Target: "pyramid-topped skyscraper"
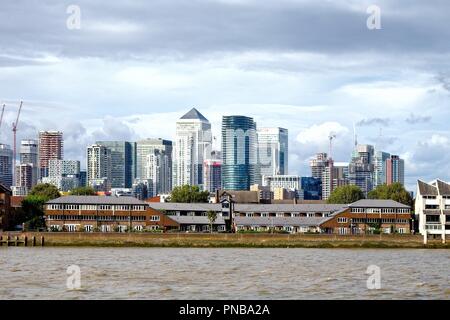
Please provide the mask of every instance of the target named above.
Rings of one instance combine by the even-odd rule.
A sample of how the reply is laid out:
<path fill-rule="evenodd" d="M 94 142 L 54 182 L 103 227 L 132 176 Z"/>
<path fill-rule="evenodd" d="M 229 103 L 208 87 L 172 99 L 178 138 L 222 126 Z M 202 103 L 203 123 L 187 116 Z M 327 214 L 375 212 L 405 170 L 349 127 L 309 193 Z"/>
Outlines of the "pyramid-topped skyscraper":
<path fill-rule="evenodd" d="M 173 186 L 192 185 L 197 185 L 201 186 L 203 183 L 203 174 L 202 169 L 205 156 L 211 152 L 212 140 L 211 125 L 207 118 L 202 115 L 196 108 L 193 108 L 180 118 L 176 124 L 176 137 L 174 142 L 173 161 Z"/>

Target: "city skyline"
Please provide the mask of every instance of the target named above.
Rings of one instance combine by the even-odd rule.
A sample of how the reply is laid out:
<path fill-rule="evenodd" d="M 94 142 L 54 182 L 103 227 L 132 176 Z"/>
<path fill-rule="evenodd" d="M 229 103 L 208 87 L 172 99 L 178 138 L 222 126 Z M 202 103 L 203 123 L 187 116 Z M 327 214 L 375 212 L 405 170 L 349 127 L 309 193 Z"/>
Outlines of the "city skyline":
<path fill-rule="evenodd" d="M 450 134 L 446 121 L 450 116 L 448 62 L 447 55 L 450 50 L 445 17 L 449 4 L 438 0 L 439 5 L 427 7 L 417 1 L 407 6 L 387 1 L 379 1 L 383 22 L 381 30 L 370 31 L 366 27 L 368 2 L 275 1 L 262 5 L 252 1 L 222 1 L 181 4 L 183 11 L 166 10 L 173 4 L 136 2 L 134 6 L 92 4 L 87 1 L 78 1 L 83 16 L 80 30 L 69 30 L 66 26 L 66 4 L 30 4 L 25 13 L 16 2 L 8 4 L 0 14 L 2 23 L 8 24 L 11 18 L 22 23 L 13 38 L 5 26 L 0 32 L 8 47 L 2 45 L 0 59 L 2 91 L 0 98 L 7 106 L 1 131 L 0 142 L 12 145 L 11 123 L 15 120 L 19 100 L 24 99 L 24 108 L 18 131 L 18 141 L 34 137 L 37 130 L 59 130 L 65 132 L 65 158 L 73 159 L 84 153 L 84 148 L 97 140 L 115 140 L 136 141 L 150 137 L 174 140 L 175 127 L 167 123 L 179 118 L 191 107 L 197 107 L 211 122 L 214 136 L 220 138 L 221 115 L 240 114 L 253 117 L 260 127 L 282 127 L 290 130 L 290 173 L 304 175 L 308 174 L 308 161 L 315 153 L 327 151 L 327 135 L 331 130 L 337 133 L 333 159 L 347 159 L 352 150 L 352 126 L 356 125 L 360 142 L 380 145 L 405 159 L 406 185 L 413 190 L 416 179 L 432 180 L 436 175 L 450 181 Z M 162 17 L 168 14 L 180 23 L 177 28 L 170 27 Z M 208 16 L 214 18 L 222 27 L 211 27 Z M 27 39 L 26 47 L 16 39 Z M 177 30 L 184 30 L 181 37 Z"/>

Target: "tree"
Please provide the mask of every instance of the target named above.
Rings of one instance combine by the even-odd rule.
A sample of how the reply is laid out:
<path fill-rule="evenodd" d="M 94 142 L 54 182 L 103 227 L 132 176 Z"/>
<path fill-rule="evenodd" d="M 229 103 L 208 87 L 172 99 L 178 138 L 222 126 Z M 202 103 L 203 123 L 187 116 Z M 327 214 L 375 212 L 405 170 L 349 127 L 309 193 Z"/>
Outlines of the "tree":
<path fill-rule="evenodd" d="M 47 197 L 40 195 L 30 195 L 22 200 L 22 214 L 23 212 L 22 220 L 26 225 L 26 229 L 35 229 L 40 228 L 45 226 L 44 213 L 44 207 L 45 203 L 49 200 Z"/>
<path fill-rule="evenodd" d="M 217 218 L 217 213 L 215 211 L 211 211 L 211 210 L 207 212 L 207 216 L 210 224 L 210 230 L 212 234 L 213 231 L 213 225 L 215 222 Z"/>
<path fill-rule="evenodd" d="M 96 194 L 95 190 L 91 187 L 81 186 L 83 187 L 74 188 L 74 189 L 70 191 L 70 195 L 77 195 L 92 196 L 96 195 Z"/>
<path fill-rule="evenodd" d="M 353 185 L 344 185 L 346 186 L 337 187 L 331 194 L 328 200 L 328 203 L 333 204 L 347 204 L 352 203 L 365 198 L 363 193 L 361 189 L 357 186 Z"/>
<path fill-rule="evenodd" d="M 178 203 L 208 203 L 209 191 L 200 191 L 199 187 L 197 186 L 184 185 L 182 186 L 176 187 L 172 190 L 171 195 L 168 200 L 169 202 Z"/>
<path fill-rule="evenodd" d="M 388 199 L 396 201 L 411 207 L 413 204 L 413 200 L 410 194 L 404 187 L 401 183 L 397 182 L 390 185 L 385 184 L 377 186 L 377 188 L 369 192 L 368 197 L 370 199 Z"/>
<path fill-rule="evenodd" d="M 47 198 L 47 201 L 60 197 L 60 193 L 57 187 L 51 184 L 47 183 L 41 183 L 33 187 L 29 194 L 31 196 L 41 196 Z"/>
<path fill-rule="evenodd" d="M 25 223 L 27 229 L 35 229 L 45 227 L 44 212 L 44 206 L 47 201 L 60 197 L 60 193 L 56 186 L 46 183 L 44 184 L 38 184 L 30 191 L 29 195 L 22 200 L 22 204 L 21 213 L 19 214 L 15 223 L 20 224 Z"/>

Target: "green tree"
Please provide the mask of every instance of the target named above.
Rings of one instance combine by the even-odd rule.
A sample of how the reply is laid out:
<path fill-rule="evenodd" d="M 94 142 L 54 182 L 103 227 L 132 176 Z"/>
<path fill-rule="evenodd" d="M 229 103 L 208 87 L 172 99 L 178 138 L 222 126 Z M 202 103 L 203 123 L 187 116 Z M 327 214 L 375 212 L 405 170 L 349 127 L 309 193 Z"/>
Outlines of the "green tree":
<path fill-rule="evenodd" d="M 207 216 L 210 224 L 210 231 L 212 234 L 213 230 L 213 225 L 215 222 L 217 218 L 217 213 L 215 211 L 211 211 L 211 210 L 207 212 Z"/>
<path fill-rule="evenodd" d="M 50 200 L 60 197 L 60 193 L 57 187 L 51 184 L 47 183 L 41 183 L 33 187 L 29 194 L 31 196 L 40 196 L 44 197 L 48 199 L 47 201 Z"/>
<path fill-rule="evenodd" d="M 396 182 L 391 185 L 385 185 L 387 184 L 380 185 L 375 189 L 369 192 L 368 197 L 370 199 L 388 199 L 396 201 L 409 206 L 413 206 L 413 200 L 410 194 L 404 187 L 401 183 Z"/>
<path fill-rule="evenodd" d="M 47 201 L 60 197 L 59 191 L 55 186 L 51 184 L 46 183 L 44 184 L 38 184 L 30 191 L 29 195 L 22 200 L 22 205 L 21 212 L 17 214 L 15 224 L 20 224 L 25 223 L 25 229 L 35 229 L 45 227 L 44 212 L 44 206 Z"/>
<path fill-rule="evenodd" d="M 180 203 L 208 203 L 209 191 L 200 191 L 199 186 L 182 185 L 184 186 L 175 187 L 172 191 L 170 196 L 168 200 L 169 202 Z"/>
<path fill-rule="evenodd" d="M 353 185 L 344 185 L 346 186 L 337 187 L 331 194 L 328 200 L 328 203 L 333 204 L 347 204 L 352 203 L 365 198 L 363 193 L 361 189 L 357 186 Z"/>
<path fill-rule="evenodd" d="M 96 195 L 96 193 L 94 189 L 92 187 L 82 186 L 83 187 L 74 188 L 74 189 L 70 191 L 70 195 L 78 195 L 91 196 Z"/>
<path fill-rule="evenodd" d="M 39 195 L 28 195 L 22 202 L 22 213 L 23 211 L 22 222 L 25 222 L 26 229 L 35 229 L 40 228 L 45 226 L 44 215 L 44 207 L 45 203 L 49 200 L 47 197 Z"/>

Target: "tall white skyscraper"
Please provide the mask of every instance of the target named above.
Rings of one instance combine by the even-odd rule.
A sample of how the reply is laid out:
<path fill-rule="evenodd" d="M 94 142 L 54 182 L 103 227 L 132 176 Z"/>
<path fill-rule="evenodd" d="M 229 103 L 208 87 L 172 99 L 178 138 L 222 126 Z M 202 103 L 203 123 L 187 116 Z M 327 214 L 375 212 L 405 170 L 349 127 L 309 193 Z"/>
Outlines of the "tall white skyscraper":
<path fill-rule="evenodd" d="M 257 130 L 258 144 L 258 155 L 260 172 L 262 176 L 287 175 L 288 173 L 288 129 L 278 128 L 260 128 Z"/>
<path fill-rule="evenodd" d="M 176 138 L 174 143 L 173 160 L 173 186 L 190 185 L 203 185 L 203 166 L 205 155 L 210 154 L 212 145 L 211 124 L 199 111 L 193 108 L 176 122 Z"/>
<path fill-rule="evenodd" d="M 104 146 L 95 144 L 88 147 L 87 150 L 87 175 L 88 185 L 100 191 L 109 191 L 111 187 L 112 167 L 111 157 L 111 153 L 110 149 Z"/>

